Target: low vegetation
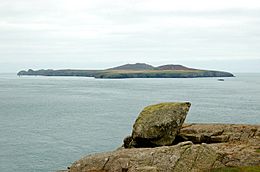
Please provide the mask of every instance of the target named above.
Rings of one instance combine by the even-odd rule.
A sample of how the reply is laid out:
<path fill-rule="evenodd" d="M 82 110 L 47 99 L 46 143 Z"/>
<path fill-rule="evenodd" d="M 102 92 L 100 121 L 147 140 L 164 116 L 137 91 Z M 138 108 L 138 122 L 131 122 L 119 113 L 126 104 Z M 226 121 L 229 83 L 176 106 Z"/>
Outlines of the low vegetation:
<path fill-rule="evenodd" d="M 209 172 L 260 172 L 260 166 L 249 166 L 247 167 L 226 167 L 214 169 L 213 169 Z"/>

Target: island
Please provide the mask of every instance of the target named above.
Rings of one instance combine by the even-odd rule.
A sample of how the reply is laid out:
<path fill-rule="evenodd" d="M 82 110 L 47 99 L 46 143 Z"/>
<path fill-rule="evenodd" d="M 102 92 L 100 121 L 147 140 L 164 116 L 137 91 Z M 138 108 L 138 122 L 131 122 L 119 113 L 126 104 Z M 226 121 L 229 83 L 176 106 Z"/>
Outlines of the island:
<path fill-rule="evenodd" d="M 186 78 L 209 77 L 235 77 L 232 73 L 220 71 L 208 70 L 197 69 L 186 67 L 182 65 L 178 65 L 170 64 L 155 67 L 151 65 L 143 63 L 138 63 L 134 64 L 127 64 L 107 69 L 99 70 L 75 70 L 71 69 L 55 70 L 51 69 L 43 70 L 45 69 L 37 70 L 28 69 L 27 71 L 23 70 L 17 73 L 18 76 L 26 75 L 43 76 L 69 76 L 90 77 L 108 79 L 136 78 Z"/>

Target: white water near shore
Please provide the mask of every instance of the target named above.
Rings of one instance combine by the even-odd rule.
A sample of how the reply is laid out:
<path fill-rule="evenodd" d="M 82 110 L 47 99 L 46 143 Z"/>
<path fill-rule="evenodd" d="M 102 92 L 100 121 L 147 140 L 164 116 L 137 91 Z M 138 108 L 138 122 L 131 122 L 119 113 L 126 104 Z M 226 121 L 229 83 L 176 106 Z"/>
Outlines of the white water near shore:
<path fill-rule="evenodd" d="M 224 78 L 226 81 L 218 81 L 218 78 L 197 78 L 191 79 L 187 78 L 171 79 L 125 79 L 107 80 L 79 77 L 18 77 L 14 74 L 0 74 L 0 165 L 1 171 L 8 172 L 16 171 L 25 172 L 35 171 L 40 172 L 53 171 L 62 169 L 81 157 L 90 153 L 112 150 L 122 144 L 122 139 L 131 132 L 134 121 L 142 108 L 148 105 L 162 102 L 173 101 L 189 101 L 193 104 L 187 118 L 186 122 L 221 123 L 235 123 L 260 124 L 260 74 L 238 74 L 233 78 Z"/>

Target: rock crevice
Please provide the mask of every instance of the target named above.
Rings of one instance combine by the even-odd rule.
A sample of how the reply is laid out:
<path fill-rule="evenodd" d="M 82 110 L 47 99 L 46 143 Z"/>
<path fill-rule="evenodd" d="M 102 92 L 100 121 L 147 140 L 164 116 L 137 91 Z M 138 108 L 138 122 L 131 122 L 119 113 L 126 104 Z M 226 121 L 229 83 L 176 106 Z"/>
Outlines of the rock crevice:
<path fill-rule="evenodd" d="M 226 124 L 183 124 L 190 107 L 190 103 L 163 103 L 146 107 L 140 114 L 133 127 L 132 135 L 124 139 L 124 145 L 115 151 L 90 155 L 83 158 L 73 163 L 68 171 L 71 172 L 190 172 L 207 171 L 213 168 L 229 166 L 260 166 L 260 125 Z"/>

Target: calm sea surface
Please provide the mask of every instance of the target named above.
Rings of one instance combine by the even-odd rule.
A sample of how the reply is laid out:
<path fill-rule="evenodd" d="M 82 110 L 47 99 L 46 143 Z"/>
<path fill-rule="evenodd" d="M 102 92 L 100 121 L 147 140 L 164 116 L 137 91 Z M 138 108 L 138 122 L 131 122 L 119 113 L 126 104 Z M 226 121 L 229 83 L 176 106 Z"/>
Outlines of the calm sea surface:
<path fill-rule="evenodd" d="M 175 79 L 140 79 L 104 80 L 80 77 L 18 77 L 14 74 L 0 74 L 0 172 L 11 172 L 15 171 L 24 172 L 44 172 L 53 171 L 65 168 L 78 159 L 87 154 L 97 152 L 112 150 L 116 148 L 122 144 L 122 139 L 131 133 L 133 123 L 138 114 L 145 106 L 161 102 L 189 101 L 192 103 L 192 107 L 187 117 L 186 122 L 218 123 L 237 123 L 260 124 L 260 74 L 236 74 L 236 78 L 225 78 L 224 82 L 217 81 L 217 78 Z"/>

